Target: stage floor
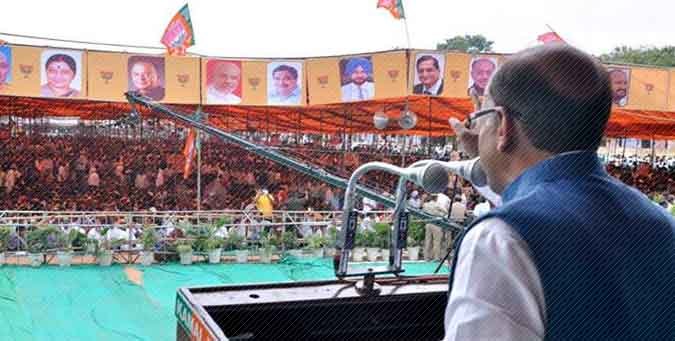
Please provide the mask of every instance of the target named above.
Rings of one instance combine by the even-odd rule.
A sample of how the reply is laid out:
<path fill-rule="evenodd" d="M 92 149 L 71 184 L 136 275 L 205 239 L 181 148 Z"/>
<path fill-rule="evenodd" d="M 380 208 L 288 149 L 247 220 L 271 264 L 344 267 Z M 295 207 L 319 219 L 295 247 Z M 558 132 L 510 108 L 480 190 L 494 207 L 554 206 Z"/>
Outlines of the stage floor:
<path fill-rule="evenodd" d="M 186 267 L 178 264 L 156 265 L 147 268 L 136 264 L 134 268 L 142 272 L 143 286 L 132 283 L 127 277 L 124 266 L 103 267 L 90 265 L 75 265 L 65 269 L 52 265 L 37 268 L 2 265 L 0 269 L 0 340 L 149 340 L 175 340 L 176 321 L 174 314 L 176 291 L 178 287 L 204 286 L 234 283 L 282 282 L 335 279 L 332 266 L 332 259 L 319 259 L 291 259 L 275 264 L 195 264 Z M 433 273 L 438 263 L 405 262 L 406 275 Z M 443 266 L 441 272 L 447 274 L 447 266 Z"/>

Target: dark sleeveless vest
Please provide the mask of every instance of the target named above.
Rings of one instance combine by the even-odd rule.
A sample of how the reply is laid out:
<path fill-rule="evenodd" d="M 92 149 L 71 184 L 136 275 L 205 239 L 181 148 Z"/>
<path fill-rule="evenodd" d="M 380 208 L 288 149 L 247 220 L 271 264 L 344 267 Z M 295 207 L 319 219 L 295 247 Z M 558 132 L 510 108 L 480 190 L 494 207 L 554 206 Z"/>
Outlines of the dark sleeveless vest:
<path fill-rule="evenodd" d="M 503 194 L 503 205 L 475 221 L 464 233 L 484 219 L 499 218 L 512 226 L 528 245 L 542 282 L 546 307 L 546 340 L 675 340 L 675 219 L 664 210 L 654 204 L 644 195 L 609 176 L 595 154 L 590 152 L 571 152 L 543 161 L 530 168 L 507 187 Z M 455 269 L 461 238 L 456 244 L 453 268 Z M 452 289 L 453 272 L 449 282 Z"/>

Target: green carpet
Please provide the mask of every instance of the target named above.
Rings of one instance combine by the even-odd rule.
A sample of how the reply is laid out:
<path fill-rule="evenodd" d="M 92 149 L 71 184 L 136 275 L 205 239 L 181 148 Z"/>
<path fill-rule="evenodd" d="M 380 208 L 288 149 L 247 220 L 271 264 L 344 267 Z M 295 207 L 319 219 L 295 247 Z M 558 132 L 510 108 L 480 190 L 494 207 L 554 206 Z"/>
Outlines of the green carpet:
<path fill-rule="evenodd" d="M 280 282 L 335 279 L 331 259 L 297 259 L 275 264 L 221 264 L 217 265 L 199 264 L 188 266 L 173 264 L 147 267 L 137 266 L 143 273 L 144 286 L 140 287 L 127 280 L 123 266 L 102 267 L 89 265 L 79 265 L 66 268 L 51 265 L 38 268 L 7 266 L 0 267 L 0 340 L 149 340 L 174 340 L 176 324 L 174 309 L 176 290 L 181 287 L 217 285 L 238 283 Z M 404 265 L 407 275 L 432 273 L 438 263 L 422 263 L 412 262 Z M 447 273 L 447 267 L 443 267 L 443 273 Z"/>

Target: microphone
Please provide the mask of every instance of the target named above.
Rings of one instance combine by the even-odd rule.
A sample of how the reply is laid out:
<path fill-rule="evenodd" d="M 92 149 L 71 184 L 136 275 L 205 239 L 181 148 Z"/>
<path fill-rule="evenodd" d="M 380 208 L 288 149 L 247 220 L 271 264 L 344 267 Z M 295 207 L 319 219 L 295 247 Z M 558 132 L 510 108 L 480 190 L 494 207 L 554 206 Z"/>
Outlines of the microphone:
<path fill-rule="evenodd" d="M 501 206 L 501 196 L 490 189 L 487 182 L 487 177 L 480 163 L 480 158 L 475 158 L 470 160 L 456 161 L 446 161 L 446 162 L 434 160 L 421 160 L 414 163 L 411 167 L 425 165 L 432 163 L 438 164 L 448 171 L 460 176 L 471 183 L 482 196 L 497 206 Z"/>
<path fill-rule="evenodd" d="M 421 166 L 417 166 L 400 169 L 400 176 L 405 178 L 423 188 L 426 192 L 433 193 L 445 192 L 449 182 L 445 168 L 440 162 L 434 162 Z"/>
<path fill-rule="evenodd" d="M 447 170 L 467 180 L 477 187 L 482 187 L 487 186 L 487 177 L 480 164 L 480 158 L 473 158 L 475 159 L 460 161 L 454 161 L 438 162 Z"/>

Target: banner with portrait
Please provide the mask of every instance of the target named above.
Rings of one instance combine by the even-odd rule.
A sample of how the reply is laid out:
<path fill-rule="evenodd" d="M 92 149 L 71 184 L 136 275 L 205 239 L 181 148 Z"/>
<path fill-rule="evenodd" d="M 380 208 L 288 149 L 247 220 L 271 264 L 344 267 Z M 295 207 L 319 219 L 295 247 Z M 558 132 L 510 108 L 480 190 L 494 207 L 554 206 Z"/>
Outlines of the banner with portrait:
<path fill-rule="evenodd" d="M 271 105 L 276 106 L 280 105 L 285 106 L 305 105 L 304 86 L 304 80 L 302 70 L 302 61 L 274 61 L 267 64 L 267 105 Z"/>
<path fill-rule="evenodd" d="M 12 82 L 12 51 L 11 47 L 3 44 L 0 48 L 0 94 L 7 90 L 11 86 Z"/>
<path fill-rule="evenodd" d="M 71 50 L 65 50 L 47 49 L 42 51 L 41 57 L 40 82 L 40 96 L 45 97 L 58 97 L 77 98 L 86 96 L 84 89 L 85 89 L 86 70 L 83 63 L 84 55 L 83 51 Z"/>
<path fill-rule="evenodd" d="M 233 105 L 242 104 L 243 93 L 242 78 L 243 80 L 242 62 L 237 60 L 207 59 L 205 62 L 205 76 L 204 83 L 205 93 L 203 98 L 205 103 L 211 105 Z"/>
<path fill-rule="evenodd" d="M 465 99 L 471 90 L 484 96 L 487 83 L 507 56 L 492 54 L 478 55 L 454 52 L 418 50 L 408 51 L 392 51 L 364 54 L 289 60 L 260 59 L 256 60 L 236 60 L 224 58 L 201 58 L 48 48 L 19 45 L 0 45 L 0 95 L 53 98 L 66 98 L 118 102 L 126 102 L 124 94 L 128 90 L 138 91 L 154 100 L 165 103 L 218 105 L 297 106 L 375 101 L 413 95 Z M 642 66 L 608 65 L 615 108 L 643 110 L 675 110 L 675 69 Z"/>
<path fill-rule="evenodd" d="M 166 93 L 165 72 L 165 63 L 163 57 L 140 55 L 133 55 L 128 58 L 127 65 L 128 85 L 127 90 L 137 92 L 144 96 L 148 97 L 155 101 L 160 101 L 164 99 Z"/>
<path fill-rule="evenodd" d="M 628 92 L 630 81 L 630 69 L 623 67 L 609 67 L 607 68 L 609 75 L 612 88 L 612 97 L 613 105 L 617 107 L 625 107 L 628 103 L 629 95 L 628 97 Z"/>
<path fill-rule="evenodd" d="M 484 55 L 479 55 L 477 56 L 473 56 L 470 60 L 468 74 L 469 74 L 469 78 L 467 90 L 467 95 L 474 91 L 479 96 L 484 96 L 489 81 L 492 76 L 498 67 L 498 59 L 496 56 Z"/>
<path fill-rule="evenodd" d="M 372 57 L 368 56 L 353 56 L 343 58 L 339 60 L 340 80 L 340 86 L 341 102 L 348 102 L 369 100 L 374 98 L 376 93 L 373 71 L 374 71 Z"/>
<path fill-rule="evenodd" d="M 413 74 L 412 87 L 412 93 L 414 94 L 432 96 L 442 96 L 444 89 L 445 61 L 445 55 L 437 52 L 416 52 L 414 55 L 414 62 L 411 69 Z"/>

